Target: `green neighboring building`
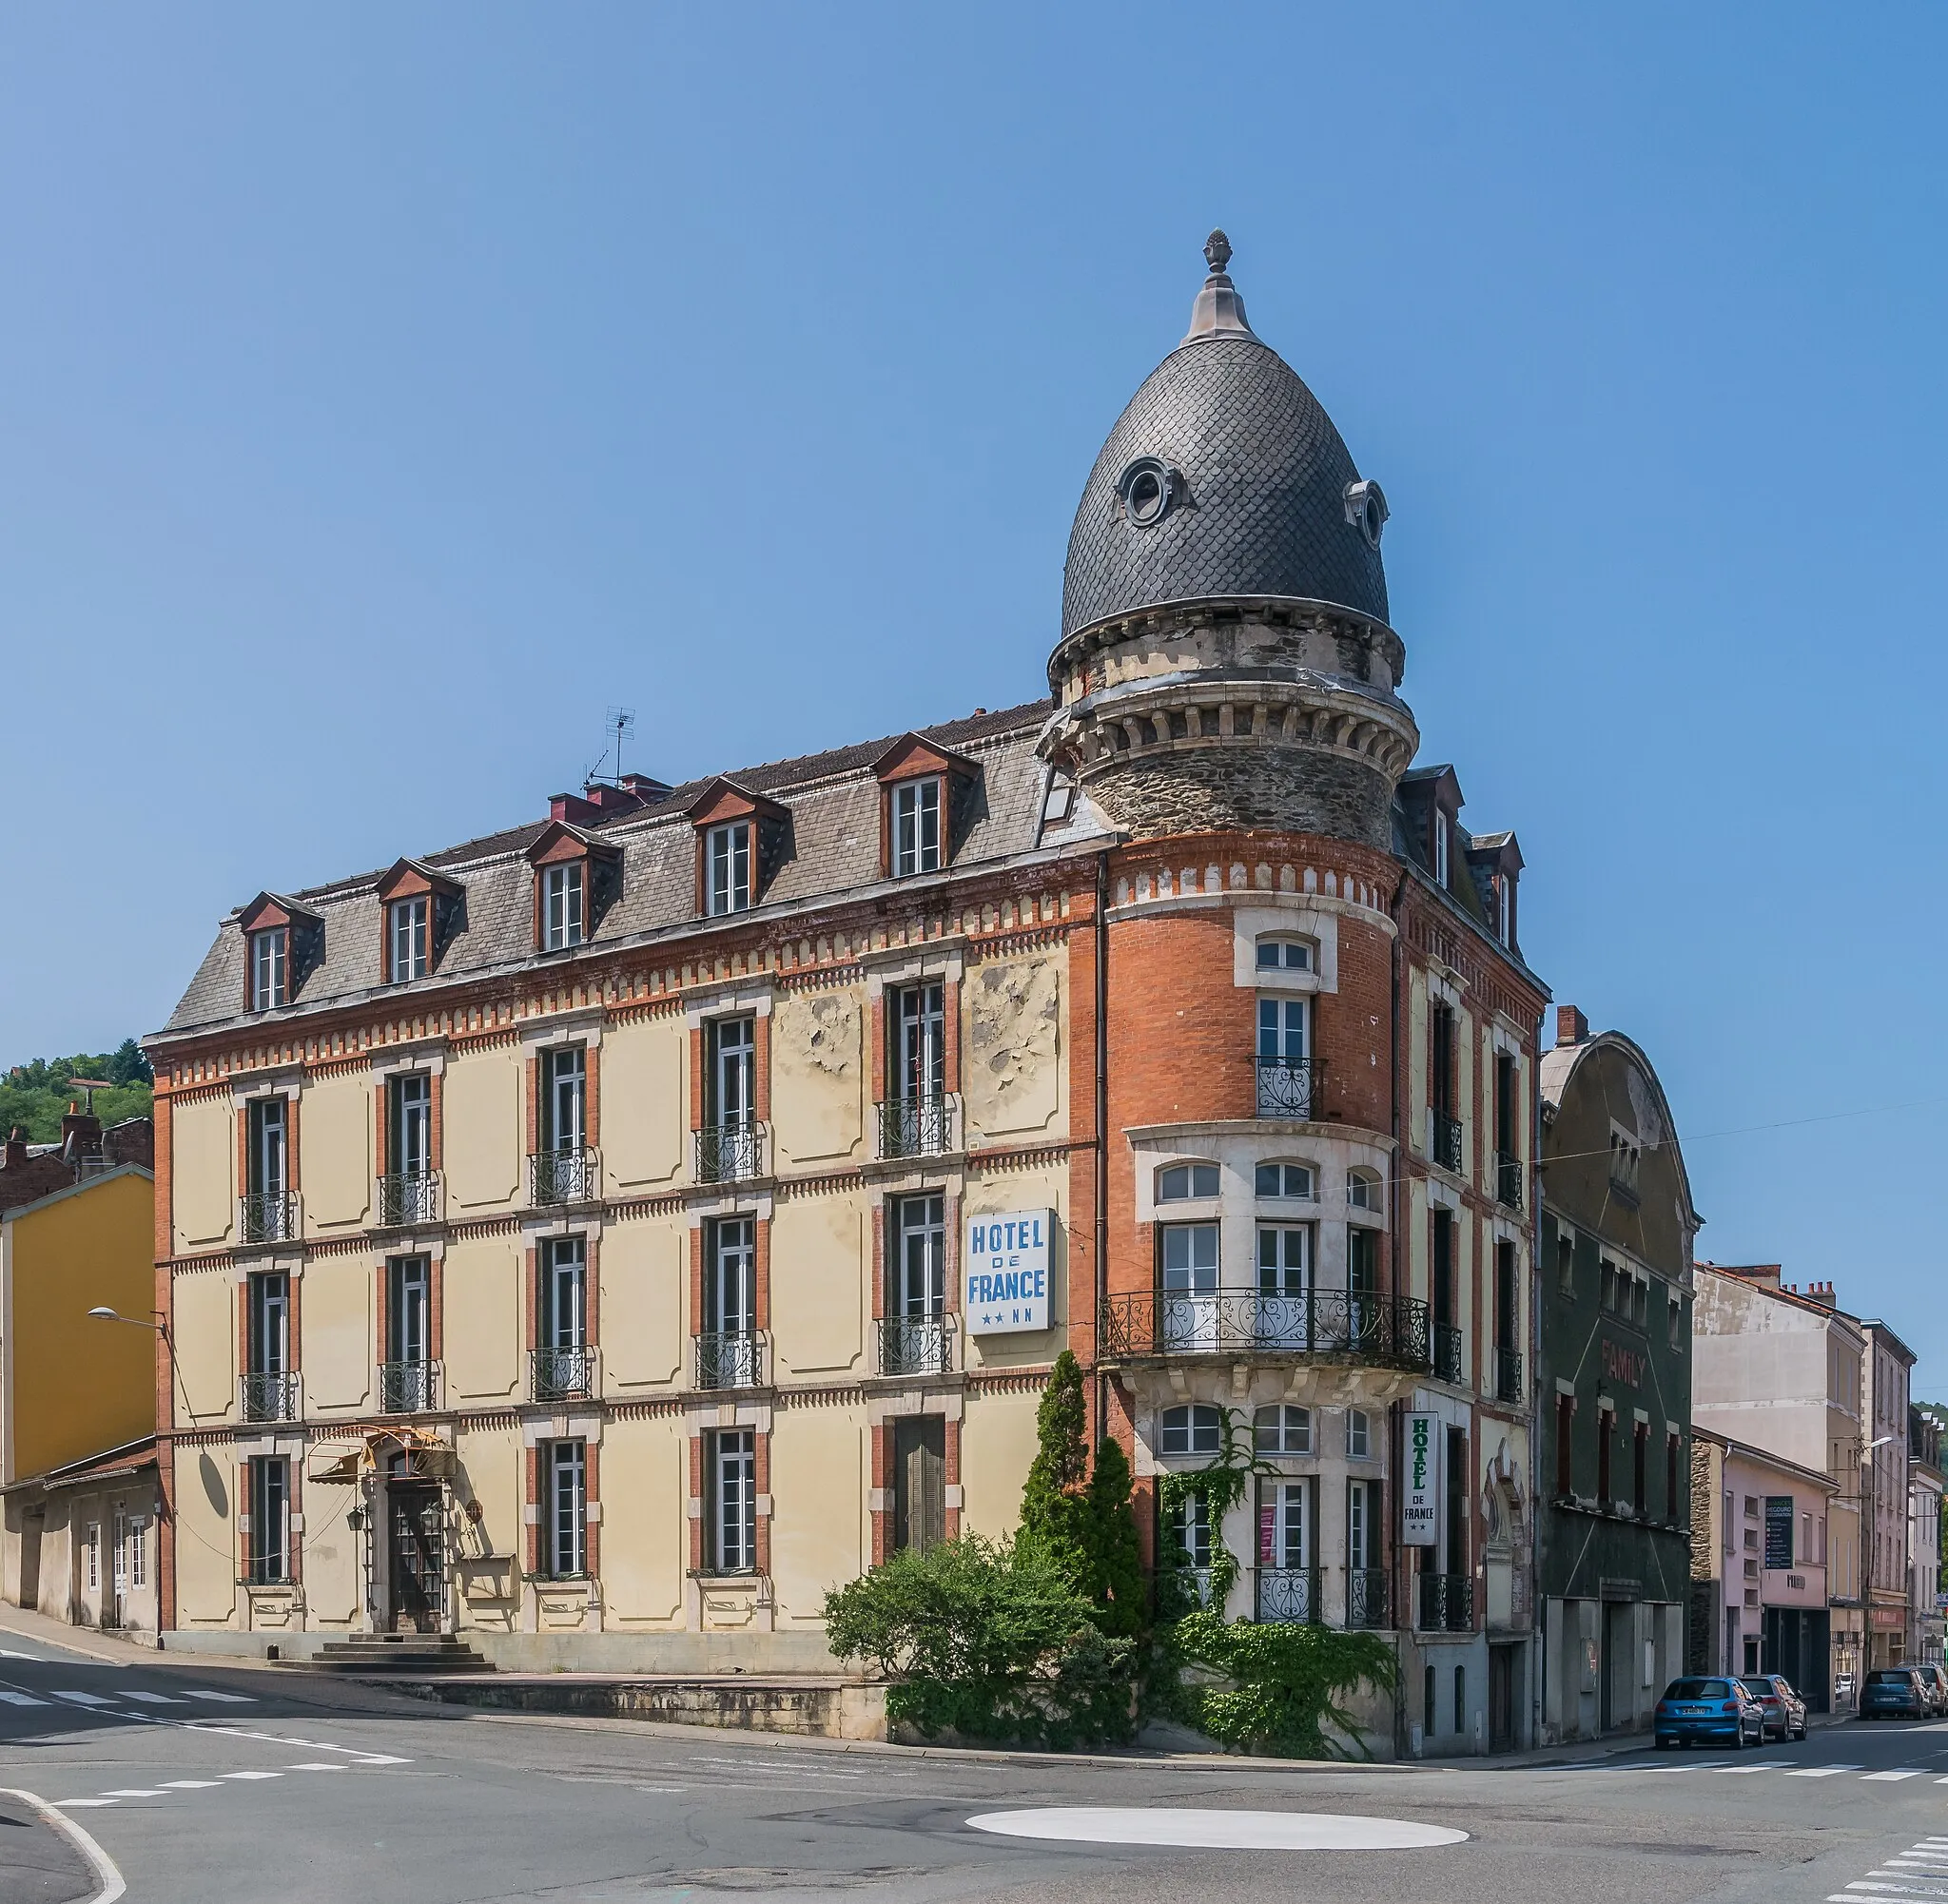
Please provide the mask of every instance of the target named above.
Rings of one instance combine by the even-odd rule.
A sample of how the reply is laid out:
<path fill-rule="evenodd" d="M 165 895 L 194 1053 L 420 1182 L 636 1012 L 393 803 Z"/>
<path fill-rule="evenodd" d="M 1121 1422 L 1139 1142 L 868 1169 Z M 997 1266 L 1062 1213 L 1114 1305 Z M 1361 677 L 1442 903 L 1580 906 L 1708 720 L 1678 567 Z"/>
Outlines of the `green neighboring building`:
<path fill-rule="evenodd" d="M 1561 1006 L 1555 1047 L 1541 1059 L 1542 1129 L 1537 1255 L 1538 1292 L 1536 1594 L 1542 1607 L 1541 1741 L 1557 1743 L 1647 1728 L 1664 1683 L 1685 1670 L 1689 1576 L 1692 1246 L 1699 1223 L 1667 1100 L 1647 1058 L 1631 1040 L 1613 1031 L 1592 1036 L 1579 1009 Z"/>

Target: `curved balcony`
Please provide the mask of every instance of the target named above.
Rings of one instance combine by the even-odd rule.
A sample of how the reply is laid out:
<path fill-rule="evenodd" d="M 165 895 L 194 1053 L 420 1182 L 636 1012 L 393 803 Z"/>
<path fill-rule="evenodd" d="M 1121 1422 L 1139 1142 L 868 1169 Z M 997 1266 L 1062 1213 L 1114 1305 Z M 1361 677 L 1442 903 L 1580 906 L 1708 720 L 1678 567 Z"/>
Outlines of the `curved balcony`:
<path fill-rule="evenodd" d="M 1310 1122 L 1314 1117 L 1322 1061 L 1315 1059 L 1262 1056 L 1256 1058 L 1256 1117 Z"/>
<path fill-rule="evenodd" d="M 1113 1295 L 1104 1300 L 1100 1324 L 1100 1352 L 1104 1362 L 1198 1354 L 1308 1356 L 1423 1370 L 1430 1367 L 1430 1333 L 1427 1303 L 1412 1297 L 1312 1290 L 1296 1294 L 1157 1292 Z"/>

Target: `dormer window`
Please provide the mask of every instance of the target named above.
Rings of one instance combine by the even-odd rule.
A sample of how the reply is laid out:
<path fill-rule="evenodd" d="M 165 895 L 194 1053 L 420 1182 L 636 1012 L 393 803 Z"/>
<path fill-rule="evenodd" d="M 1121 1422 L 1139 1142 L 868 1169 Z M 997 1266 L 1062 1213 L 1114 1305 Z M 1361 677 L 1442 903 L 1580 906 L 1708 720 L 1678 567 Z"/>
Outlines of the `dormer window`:
<path fill-rule="evenodd" d="M 1197 1162 L 1170 1166 L 1159 1171 L 1157 1181 L 1157 1200 L 1160 1202 L 1215 1198 L 1219 1195 L 1219 1173 L 1216 1163 Z"/>
<path fill-rule="evenodd" d="M 1506 876 L 1496 881 L 1496 927 L 1498 940 L 1506 946 L 1512 944 L 1512 883 Z"/>
<path fill-rule="evenodd" d="M 283 1007 L 288 1001 L 288 928 L 282 925 L 255 931 L 250 936 L 251 985 L 251 1010 L 260 1012 Z"/>
<path fill-rule="evenodd" d="M 749 910 L 752 903 L 752 875 L 751 825 L 748 820 L 711 826 L 706 834 L 706 892 L 708 915 L 715 917 Z"/>
<path fill-rule="evenodd" d="M 580 863 L 550 865 L 543 869 L 542 911 L 543 915 L 542 949 L 555 951 L 584 943 L 586 933 L 585 865 Z"/>
<path fill-rule="evenodd" d="M 1432 851 L 1433 876 L 1436 883 L 1445 889 L 1450 883 L 1451 823 L 1448 815 L 1436 804 L 1432 812 Z"/>
<path fill-rule="evenodd" d="M 933 776 L 894 786 L 891 791 L 892 871 L 899 878 L 939 871 L 942 865 L 942 778 Z"/>
<path fill-rule="evenodd" d="M 429 969 L 431 901 L 427 894 L 394 901 L 389 907 L 389 971 L 394 983 L 426 978 Z"/>

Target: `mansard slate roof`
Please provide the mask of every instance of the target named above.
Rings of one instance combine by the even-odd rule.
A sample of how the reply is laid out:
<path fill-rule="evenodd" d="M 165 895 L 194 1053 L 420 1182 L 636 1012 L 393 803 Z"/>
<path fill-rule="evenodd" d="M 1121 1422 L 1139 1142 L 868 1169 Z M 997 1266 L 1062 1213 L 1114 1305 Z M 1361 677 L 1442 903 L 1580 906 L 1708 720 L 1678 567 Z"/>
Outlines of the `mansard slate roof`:
<path fill-rule="evenodd" d="M 696 917 L 695 832 L 689 811 L 702 792 L 724 779 L 789 809 L 788 845 L 750 918 L 807 900 L 835 899 L 880 883 L 880 787 L 870 769 L 897 736 L 693 780 L 617 815 L 580 822 L 578 828 L 622 850 L 621 895 L 597 923 L 586 950 L 731 923 Z M 458 884 L 464 893 L 461 922 L 431 979 L 396 986 L 381 983 L 378 870 L 292 895 L 324 923 L 322 959 L 286 1012 L 244 1014 L 245 947 L 237 911 L 226 919 L 165 1029 L 165 1037 L 238 1020 L 274 1020 L 364 995 L 410 996 L 464 977 L 573 957 L 535 951 L 531 846 L 555 822 L 541 819 L 415 859 Z M 915 731 L 939 748 L 964 755 L 980 771 L 956 826 L 951 869 L 1001 862 L 1036 848 L 1045 773 L 1033 745 L 1051 705 L 1039 701 Z M 1103 833 L 1107 826 L 1086 799 L 1079 797 L 1070 820 L 1042 835 L 1040 845 L 1066 844 Z"/>

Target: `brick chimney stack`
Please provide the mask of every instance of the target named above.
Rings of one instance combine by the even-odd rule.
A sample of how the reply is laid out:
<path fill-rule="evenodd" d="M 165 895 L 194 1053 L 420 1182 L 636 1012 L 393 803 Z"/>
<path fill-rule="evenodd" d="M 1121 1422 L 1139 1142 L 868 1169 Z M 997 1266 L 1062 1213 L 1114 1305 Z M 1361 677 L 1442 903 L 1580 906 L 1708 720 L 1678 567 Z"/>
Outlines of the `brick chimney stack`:
<path fill-rule="evenodd" d="M 1835 1309 L 1837 1305 L 1834 1284 L 1830 1281 L 1809 1283 L 1803 1292 L 1806 1299 L 1828 1309 Z"/>
<path fill-rule="evenodd" d="M 14 1126 L 9 1133 L 4 1149 L 4 1167 L 9 1170 L 23 1168 L 28 1160 L 28 1144 L 25 1132 L 20 1126 Z"/>
<path fill-rule="evenodd" d="M 1581 1008 L 1571 1004 L 1558 1004 L 1555 1041 L 1558 1047 L 1577 1045 L 1588 1040 L 1590 1035 L 1588 1022 Z"/>
<path fill-rule="evenodd" d="M 62 1125 L 62 1150 L 64 1157 L 71 1163 L 81 1157 L 100 1156 L 102 1148 L 102 1126 L 99 1118 L 90 1111 L 82 1111 L 71 1101 Z"/>

